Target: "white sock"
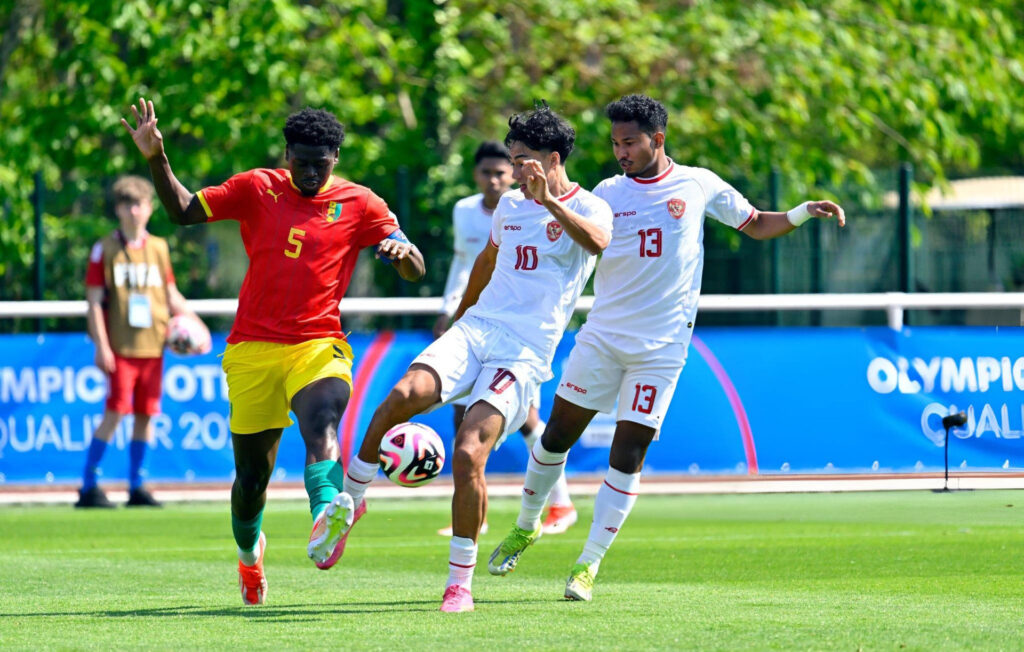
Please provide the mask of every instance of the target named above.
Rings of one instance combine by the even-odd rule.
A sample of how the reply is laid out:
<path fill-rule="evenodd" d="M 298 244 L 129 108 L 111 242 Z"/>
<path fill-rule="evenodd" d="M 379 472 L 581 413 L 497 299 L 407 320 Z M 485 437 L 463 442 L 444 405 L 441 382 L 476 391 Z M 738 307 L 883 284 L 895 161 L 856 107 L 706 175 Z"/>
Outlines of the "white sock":
<path fill-rule="evenodd" d="M 628 474 L 609 468 L 604 482 L 599 489 L 595 500 L 594 517 L 585 547 L 577 562 L 589 564 L 600 563 L 635 504 L 640 483 L 640 473 Z"/>
<path fill-rule="evenodd" d="M 543 433 L 546 427 L 546 423 L 540 419 L 532 430 L 523 434 L 524 442 L 528 450 L 532 450 L 537 441 Z"/>
<path fill-rule="evenodd" d="M 548 502 L 552 505 L 571 506 L 572 502 L 569 492 L 563 466 L 563 471 L 559 477 L 551 492 Z M 523 435 L 524 441 L 530 452 L 543 433 L 546 427 L 546 423 L 541 420 L 537 424 L 531 431 Z"/>
<path fill-rule="evenodd" d="M 251 550 L 246 551 L 237 546 L 238 556 L 239 560 L 246 566 L 252 566 L 259 560 L 259 546 L 260 537 L 257 537 L 256 543 Z"/>
<path fill-rule="evenodd" d="M 357 507 L 363 499 L 367 488 L 375 477 L 379 468 L 379 464 L 364 462 L 355 454 L 349 463 L 345 476 L 343 486 L 343 490 L 352 497 L 354 506 Z"/>
<path fill-rule="evenodd" d="M 446 586 L 458 585 L 467 591 L 471 591 L 472 580 L 477 557 L 478 546 L 472 539 L 463 537 L 453 536 L 450 543 L 449 564 L 449 575 Z"/>
<path fill-rule="evenodd" d="M 563 465 L 562 471 L 550 494 L 549 499 L 550 505 L 567 506 L 572 506 L 572 501 L 569 492 L 567 481 L 565 474 Z"/>
<path fill-rule="evenodd" d="M 548 496 L 558 479 L 563 473 L 567 452 L 561 453 L 552 453 L 544 448 L 542 443 L 539 439 L 532 449 L 526 472 L 520 512 L 517 522 L 518 527 L 531 531 L 536 529 L 540 523 L 541 514 Z"/>

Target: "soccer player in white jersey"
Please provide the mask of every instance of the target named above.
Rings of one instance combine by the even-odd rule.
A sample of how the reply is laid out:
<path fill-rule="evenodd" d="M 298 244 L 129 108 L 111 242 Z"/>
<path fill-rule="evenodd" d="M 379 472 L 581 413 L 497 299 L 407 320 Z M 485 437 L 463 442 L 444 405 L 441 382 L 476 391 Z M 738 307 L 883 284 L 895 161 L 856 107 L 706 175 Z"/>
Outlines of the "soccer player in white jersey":
<path fill-rule="evenodd" d="M 514 569 L 522 553 L 540 536 L 539 514 L 570 449 L 597 412 L 610 412 L 618 399 L 617 424 L 612 443 L 607 474 L 597 494 L 589 537 L 566 582 L 565 599 L 590 600 L 598 567 L 635 503 L 644 459 L 650 442 L 656 438 L 685 361 L 697 310 L 703 263 L 703 224 L 706 215 L 758 240 L 782 236 L 811 218 L 836 217 L 840 227 L 846 223 L 843 209 L 831 201 L 805 202 L 787 213 L 758 211 L 737 191 L 708 169 L 680 166 L 667 157 L 664 146 L 668 112 L 659 102 L 642 95 L 628 95 L 606 106 L 606 114 L 612 124 L 612 148 L 624 174 L 602 181 L 593 193 L 609 202 L 615 216 L 612 240 L 601 259 L 595 278 L 595 302 L 564 369 L 545 433 L 533 449 L 526 476 L 520 514 L 510 533 L 492 554 L 488 566 L 490 573 L 503 576 Z"/>
<path fill-rule="evenodd" d="M 563 166 L 574 145 L 575 131 L 545 104 L 535 110 L 512 116 L 505 141 L 512 157 L 514 177 L 520 188 L 503 194 L 494 212 L 488 245 L 478 254 L 453 327 L 425 349 L 375 412 L 359 450 L 348 465 L 343 491 L 328 508 L 333 542 L 328 541 L 323 554 L 344 543 L 355 521 L 365 512 L 364 492 L 378 472 L 378 446 L 387 429 L 468 392 L 469 406 L 451 452 L 454 493 L 452 504 L 453 531 L 449 556 L 449 575 L 441 608 L 445 612 L 471 611 L 474 607 L 471 591 L 479 531 L 486 513 L 487 499 L 484 471 L 489 452 L 524 423 L 534 385 L 553 377 L 550 362 L 577 300 L 594 267 L 595 257 L 610 242 L 612 217 L 608 204 L 570 181 Z"/>
<path fill-rule="evenodd" d="M 475 258 L 488 242 L 493 214 L 500 198 L 514 184 L 510 154 L 504 144 L 494 141 L 485 141 L 479 145 L 474 155 L 473 179 L 479 192 L 456 202 L 453 213 L 454 252 L 443 295 L 442 308 L 432 329 L 435 339 L 448 330 L 451 320 L 464 295 Z M 542 533 L 550 535 L 563 533 L 579 519 L 570 496 L 564 471 L 551 492 L 549 512 L 542 522 Z M 539 415 L 541 385 L 537 384 L 531 397 L 527 418 L 520 430 L 528 451 L 532 449 L 546 425 Z M 468 396 L 451 401 L 454 412 L 454 428 L 457 432 L 465 414 Z M 452 537 L 452 525 L 438 530 L 439 535 Z M 486 519 L 481 526 L 481 534 L 486 534 L 488 525 Z"/>

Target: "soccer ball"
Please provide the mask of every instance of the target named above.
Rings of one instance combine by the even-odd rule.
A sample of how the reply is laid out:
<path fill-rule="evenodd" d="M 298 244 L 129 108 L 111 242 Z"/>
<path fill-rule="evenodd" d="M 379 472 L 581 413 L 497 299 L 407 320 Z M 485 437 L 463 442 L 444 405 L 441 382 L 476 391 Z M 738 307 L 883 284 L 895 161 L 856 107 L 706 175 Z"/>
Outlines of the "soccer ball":
<path fill-rule="evenodd" d="M 429 483 L 439 475 L 444 465 L 445 454 L 443 442 L 437 433 L 429 427 L 420 423 L 405 422 L 397 425 L 388 430 L 381 441 L 379 448 L 379 464 L 381 469 L 392 482 L 404 487 L 416 487 Z"/>
<path fill-rule="evenodd" d="M 186 314 L 180 314 L 171 318 L 168 324 L 166 341 L 168 348 L 179 354 L 186 355 L 195 355 L 207 353 L 212 347 L 210 331 L 199 319 Z"/>

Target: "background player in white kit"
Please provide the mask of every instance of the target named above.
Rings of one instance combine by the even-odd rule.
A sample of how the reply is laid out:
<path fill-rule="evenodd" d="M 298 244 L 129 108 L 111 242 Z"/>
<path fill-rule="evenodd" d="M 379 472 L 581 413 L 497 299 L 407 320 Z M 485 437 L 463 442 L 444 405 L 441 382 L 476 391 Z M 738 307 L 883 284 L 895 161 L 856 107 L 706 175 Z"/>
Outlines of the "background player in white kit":
<path fill-rule="evenodd" d="M 596 256 L 610 241 L 612 216 L 608 204 L 570 181 L 563 166 L 574 145 L 575 130 L 546 105 L 535 110 L 511 117 L 505 142 L 513 160 L 513 173 L 521 188 L 504 194 L 495 210 L 488 244 L 477 257 L 453 327 L 424 350 L 376 410 L 357 455 L 349 462 L 342 492 L 327 509 L 331 530 L 341 550 L 354 522 L 365 512 L 364 492 L 378 472 L 378 445 L 388 428 L 468 392 L 470 405 L 457 435 L 451 456 L 454 487 L 452 510 L 454 535 L 450 543 L 449 574 L 441 610 L 448 612 L 473 611 L 471 584 L 477 553 L 477 538 L 488 507 L 484 468 L 490 451 L 524 423 L 534 385 L 552 377 L 551 364 L 558 342 L 594 266 Z"/>
<path fill-rule="evenodd" d="M 568 452 L 597 412 L 609 412 L 619 398 L 608 473 L 597 495 L 590 535 L 566 582 L 565 598 L 589 601 L 599 565 L 634 505 L 647 448 L 658 433 L 685 361 L 697 310 L 703 264 L 703 230 L 705 214 L 758 240 L 782 236 L 812 217 L 837 217 L 840 227 L 846 223 L 842 208 L 830 201 L 806 202 L 786 213 L 758 211 L 737 191 L 708 169 L 679 166 L 666 156 L 664 145 L 668 113 L 660 103 L 643 95 L 628 95 L 606 106 L 606 114 L 612 124 L 612 146 L 624 174 L 602 181 L 593 193 L 609 202 L 615 216 L 612 241 L 604 253 L 595 278 L 595 303 L 567 361 L 544 435 L 535 446 L 528 466 L 519 518 L 509 535 L 493 553 L 488 566 L 491 574 L 504 575 L 514 569 L 522 552 L 540 536 L 539 514 Z"/>
<path fill-rule="evenodd" d="M 474 155 L 473 178 L 479 192 L 458 201 L 453 210 L 454 251 L 444 290 L 442 307 L 433 329 L 435 339 L 447 331 L 464 295 L 474 261 L 488 242 L 494 210 L 501 196 L 510 189 L 514 182 L 510 155 L 504 144 L 494 141 L 485 141 L 479 145 Z M 563 472 L 551 492 L 549 512 L 542 522 L 542 532 L 549 535 L 563 533 L 577 521 L 578 516 L 570 497 L 563 467 Z M 540 398 L 540 384 L 536 384 L 527 418 L 520 430 L 529 452 L 546 426 L 539 416 Z M 467 396 L 450 401 L 454 411 L 454 431 L 458 431 L 464 416 L 468 400 Z M 451 525 L 437 531 L 441 536 L 451 536 L 453 531 Z M 481 526 L 481 534 L 488 532 L 486 519 Z"/>

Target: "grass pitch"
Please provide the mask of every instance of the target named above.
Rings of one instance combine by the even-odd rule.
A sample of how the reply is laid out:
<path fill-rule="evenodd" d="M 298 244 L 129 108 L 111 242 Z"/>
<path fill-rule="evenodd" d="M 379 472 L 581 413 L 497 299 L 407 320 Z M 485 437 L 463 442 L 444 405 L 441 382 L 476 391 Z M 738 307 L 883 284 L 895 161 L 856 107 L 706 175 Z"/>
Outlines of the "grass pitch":
<path fill-rule="evenodd" d="M 941 494 L 920 492 L 642 497 L 602 566 L 591 604 L 562 601 L 565 578 L 586 537 L 593 502 L 580 500 L 581 522 L 564 535 L 544 538 L 524 554 L 516 573 L 499 579 L 486 572 L 486 558 L 510 525 L 518 507 L 518 500 L 492 500 L 489 534 L 482 537 L 474 590 L 476 613 L 443 614 L 438 611 L 445 578 L 448 541 L 434 533 L 450 519 L 447 500 L 376 500 L 354 531 L 344 558 L 331 572 L 317 571 L 304 555 L 311 520 L 304 502 L 271 502 L 266 513 L 268 604 L 244 608 L 237 589 L 236 561 L 227 504 L 179 504 L 160 510 L 76 511 L 69 507 L 0 508 L 0 648 L 7 649 L 377 649 L 390 650 L 447 649 L 611 650 L 634 649 L 1020 649 L 1024 644 L 1024 529 L 1021 524 L 1024 494 L 1010 490 Z"/>

